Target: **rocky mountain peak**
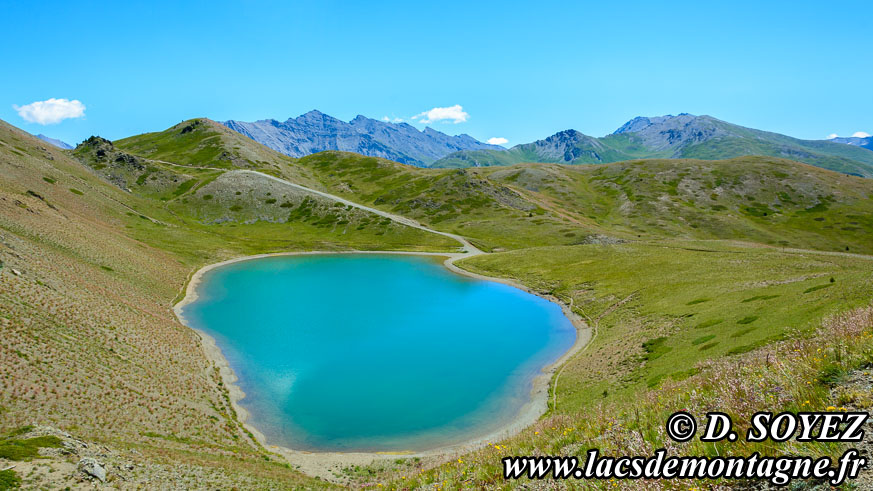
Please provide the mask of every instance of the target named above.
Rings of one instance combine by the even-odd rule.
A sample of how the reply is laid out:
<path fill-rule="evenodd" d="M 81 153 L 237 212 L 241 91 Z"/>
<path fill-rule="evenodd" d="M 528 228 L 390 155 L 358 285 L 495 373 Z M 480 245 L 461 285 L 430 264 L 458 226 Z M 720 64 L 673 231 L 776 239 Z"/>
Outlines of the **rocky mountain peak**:
<path fill-rule="evenodd" d="M 696 116 L 685 112 L 675 116 L 669 115 L 654 117 L 636 117 L 626 123 L 612 134 L 630 134 L 646 146 L 656 151 L 671 149 L 705 141 L 730 134 L 726 126 L 716 119 L 708 116 Z"/>
<path fill-rule="evenodd" d="M 571 143 L 576 142 L 586 137 L 583 133 L 573 129 L 567 129 L 569 130 L 564 130 L 554 134 L 555 135 L 550 136 L 545 139 L 546 142 L 567 142 Z"/>

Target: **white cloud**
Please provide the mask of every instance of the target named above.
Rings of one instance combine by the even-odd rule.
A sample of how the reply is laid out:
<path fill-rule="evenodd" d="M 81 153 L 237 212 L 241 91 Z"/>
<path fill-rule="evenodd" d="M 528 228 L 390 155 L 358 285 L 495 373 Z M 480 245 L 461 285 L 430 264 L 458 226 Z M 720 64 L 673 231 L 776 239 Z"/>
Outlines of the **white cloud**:
<path fill-rule="evenodd" d="M 86 106 L 77 100 L 59 99 L 51 98 L 44 101 L 38 101 L 22 106 L 13 105 L 13 107 L 18 113 L 20 117 L 29 122 L 36 123 L 43 125 L 56 124 L 66 119 L 83 117 Z"/>
<path fill-rule="evenodd" d="M 404 121 L 404 119 L 403 118 L 393 117 L 395 118 L 390 118 L 387 116 L 383 116 L 381 119 L 382 121 L 387 122 L 396 123 L 400 123 Z"/>
<path fill-rule="evenodd" d="M 853 134 L 852 137 L 862 138 L 866 138 L 872 136 L 868 133 L 859 131 Z"/>
<path fill-rule="evenodd" d="M 456 124 L 459 123 L 466 122 L 469 117 L 468 113 L 464 112 L 461 104 L 448 107 L 436 107 L 428 111 L 423 112 L 410 118 L 425 124 L 441 121 L 451 121 Z"/>
<path fill-rule="evenodd" d="M 508 141 L 506 138 L 498 137 L 493 137 L 489 139 L 488 138 L 487 143 L 494 145 L 502 145 L 508 143 Z"/>
<path fill-rule="evenodd" d="M 837 138 L 839 136 L 835 133 L 833 133 L 827 136 L 827 138 L 828 140 Z"/>

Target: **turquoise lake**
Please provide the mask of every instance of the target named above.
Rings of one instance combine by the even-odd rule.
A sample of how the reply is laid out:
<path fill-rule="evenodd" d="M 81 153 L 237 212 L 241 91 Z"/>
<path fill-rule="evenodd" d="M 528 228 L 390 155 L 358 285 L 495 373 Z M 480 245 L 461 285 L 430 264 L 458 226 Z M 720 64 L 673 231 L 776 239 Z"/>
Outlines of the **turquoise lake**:
<path fill-rule="evenodd" d="M 504 284 L 470 278 L 448 271 L 437 257 L 377 254 L 336 254 L 328 255 L 275 256 L 232 263 L 206 272 L 197 288 L 198 299 L 182 309 L 188 324 L 213 336 L 238 378 L 245 396 L 239 404 L 251 413 L 249 422 L 265 434 L 269 443 L 296 449 L 314 451 L 422 451 L 485 436 L 512 421 L 529 398 L 534 377 L 565 353 L 575 341 L 575 329 L 556 304 Z"/>

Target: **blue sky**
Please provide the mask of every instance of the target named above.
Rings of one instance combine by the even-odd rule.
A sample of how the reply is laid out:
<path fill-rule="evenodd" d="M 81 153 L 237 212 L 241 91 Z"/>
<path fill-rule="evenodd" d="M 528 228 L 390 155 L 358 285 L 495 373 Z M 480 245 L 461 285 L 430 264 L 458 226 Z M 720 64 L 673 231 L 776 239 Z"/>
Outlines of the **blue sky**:
<path fill-rule="evenodd" d="M 531 141 L 570 127 L 600 137 L 636 115 L 708 114 L 734 123 L 811 139 L 873 131 L 873 64 L 868 60 L 873 43 L 873 3 L 847 1 L 834 8 L 829 2 L 768 2 L 748 2 L 398 2 L 145 2 L 133 4 L 73 2 L 1 2 L 6 21 L 0 33 L 0 55 L 4 68 L 0 83 L 0 118 L 33 133 L 44 133 L 74 144 L 95 133 L 111 139 L 165 128 L 187 118 L 203 116 L 218 120 L 286 119 L 315 108 L 347 121 L 357 115 L 407 119 L 434 108 L 462 106 L 465 122 L 433 121 L 430 125 L 449 134 L 467 133 L 479 139 L 506 138 L 510 145 Z M 14 106 L 34 120 L 40 113 L 27 104 L 54 98 L 81 101 L 83 115 L 45 126 L 23 120 Z M 65 115 L 78 116 L 77 107 L 60 106 Z"/>

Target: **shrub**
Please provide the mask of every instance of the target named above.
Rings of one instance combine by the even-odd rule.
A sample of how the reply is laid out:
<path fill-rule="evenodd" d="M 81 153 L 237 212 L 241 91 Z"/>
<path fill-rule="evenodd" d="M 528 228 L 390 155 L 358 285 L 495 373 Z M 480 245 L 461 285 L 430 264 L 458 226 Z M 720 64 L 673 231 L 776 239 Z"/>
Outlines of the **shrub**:
<path fill-rule="evenodd" d="M 712 299 L 706 298 L 701 298 L 690 301 L 686 305 L 690 306 L 710 301 Z"/>
<path fill-rule="evenodd" d="M 15 489 L 20 488 L 22 482 L 20 477 L 11 469 L 8 469 L 0 471 L 0 490 Z"/>
<path fill-rule="evenodd" d="M 694 327 L 697 329 L 701 329 L 717 325 L 723 322 L 723 319 L 711 319 L 713 320 L 706 321 Z"/>
<path fill-rule="evenodd" d="M 826 288 L 833 286 L 833 283 L 829 283 L 825 284 L 811 287 L 807 289 L 803 292 L 805 294 L 810 293 Z"/>
<path fill-rule="evenodd" d="M 697 345 L 705 343 L 708 341 L 712 340 L 715 336 L 716 335 L 707 335 L 698 338 L 692 341 L 692 345 Z"/>
<path fill-rule="evenodd" d="M 673 348 L 662 345 L 668 339 L 665 337 L 658 337 L 645 342 L 641 345 L 645 352 L 644 359 L 650 361 L 658 358 L 672 349 Z"/>
<path fill-rule="evenodd" d="M 846 374 L 845 369 L 840 365 L 832 363 L 823 367 L 818 375 L 817 380 L 821 383 L 828 386 L 836 386 Z"/>

